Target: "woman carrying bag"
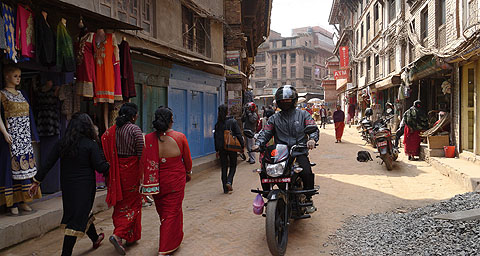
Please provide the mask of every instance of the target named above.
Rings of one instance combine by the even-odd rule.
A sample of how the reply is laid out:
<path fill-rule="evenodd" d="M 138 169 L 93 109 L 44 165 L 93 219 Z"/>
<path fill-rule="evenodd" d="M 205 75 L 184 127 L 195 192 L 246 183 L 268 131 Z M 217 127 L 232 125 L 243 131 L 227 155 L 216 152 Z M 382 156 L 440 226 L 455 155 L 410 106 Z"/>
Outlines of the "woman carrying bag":
<path fill-rule="evenodd" d="M 237 152 L 243 152 L 244 144 L 243 136 L 242 136 L 240 128 L 236 120 L 232 116 L 227 117 L 228 109 L 226 105 L 223 104 L 218 107 L 218 119 L 215 125 L 214 139 L 215 141 L 215 149 L 220 159 L 222 171 L 221 179 L 222 179 L 223 190 L 225 194 L 230 193 L 234 190 L 232 186 L 237 164 Z M 227 169 L 229 165 L 230 170 Z"/>

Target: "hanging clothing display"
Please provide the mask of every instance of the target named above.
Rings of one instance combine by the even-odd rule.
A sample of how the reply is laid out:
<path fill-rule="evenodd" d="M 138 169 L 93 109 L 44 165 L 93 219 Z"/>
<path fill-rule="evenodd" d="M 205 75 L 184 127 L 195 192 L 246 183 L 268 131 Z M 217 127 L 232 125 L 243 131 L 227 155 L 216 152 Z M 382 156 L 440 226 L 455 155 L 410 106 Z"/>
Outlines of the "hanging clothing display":
<path fill-rule="evenodd" d="M 46 91 L 39 90 L 36 94 L 36 99 L 37 119 L 36 117 L 37 130 L 40 136 L 49 136 L 56 135 L 60 134 L 60 126 L 59 103 L 59 98 L 55 94 L 55 89 L 52 87 L 50 90 Z"/>
<path fill-rule="evenodd" d="M 15 47 L 15 21 L 14 12 L 13 8 L 3 3 L 2 4 L 2 15 L 4 19 L 4 24 L 6 41 L 7 45 L 7 57 L 15 62 L 17 61 L 17 53 Z"/>
<path fill-rule="evenodd" d="M 65 25 L 61 22 L 57 26 L 57 43 L 56 47 L 57 61 L 57 69 L 63 72 L 75 72 L 75 61 L 74 56 L 73 45 L 72 40 L 67 30 Z"/>
<path fill-rule="evenodd" d="M 69 83 L 61 86 L 59 92 L 59 99 L 62 103 L 61 112 L 65 116 L 67 120 L 70 120 L 73 114 L 80 111 L 81 103 L 81 96 L 77 95 L 75 87 L 76 87 L 73 83 Z"/>
<path fill-rule="evenodd" d="M 55 35 L 47 21 L 43 15 L 38 15 L 35 19 L 35 39 L 36 53 L 37 61 L 41 64 L 45 66 L 54 66 L 56 57 L 56 46 L 55 39 L 56 41 Z"/>
<path fill-rule="evenodd" d="M 25 57 L 31 58 L 35 57 L 35 41 L 34 29 L 35 31 L 33 13 L 26 7 L 19 4 L 17 7 L 16 38 L 15 40 L 16 44 L 16 48 L 20 50 L 21 55 Z"/>
<path fill-rule="evenodd" d="M 121 79 L 120 58 L 120 54 L 118 44 L 116 40 L 116 38 L 114 34 L 112 34 L 112 41 L 114 49 L 114 53 L 113 58 L 114 56 L 113 62 L 114 66 L 115 84 L 114 97 L 115 101 L 122 101 L 123 99 L 122 92 Z"/>
<path fill-rule="evenodd" d="M 5 24 L 4 20 L 2 16 L 0 16 L 0 49 L 7 49 L 7 46 L 5 34 Z"/>
<path fill-rule="evenodd" d="M 95 42 L 96 34 L 94 37 L 95 47 L 94 45 L 95 67 L 95 96 L 94 101 L 99 102 L 114 103 L 115 97 L 116 87 L 115 80 L 115 72 L 114 63 L 116 62 L 115 57 L 115 48 L 117 48 L 116 43 L 115 36 L 110 33 L 106 33 L 104 42 Z"/>
<path fill-rule="evenodd" d="M 128 42 L 123 39 L 119 47 L 120 53 L 120 58 L 121 78 L 122 92 L 124 100 L 127 100 L 133 97 L 136 97 L 136 92 L 134 80 L 133 70 L 131 56 L 130 48 Z"/>
<path fill-rule="evenodd" d="M 93 98 L 94 96 L 95 67 L 94 52 L 94 39 L 95 33 L 88 33 L 80 39 L 79 46 L 77 54 L 77 69 L 76 78 L 77 94 L 84 97 Z"/>

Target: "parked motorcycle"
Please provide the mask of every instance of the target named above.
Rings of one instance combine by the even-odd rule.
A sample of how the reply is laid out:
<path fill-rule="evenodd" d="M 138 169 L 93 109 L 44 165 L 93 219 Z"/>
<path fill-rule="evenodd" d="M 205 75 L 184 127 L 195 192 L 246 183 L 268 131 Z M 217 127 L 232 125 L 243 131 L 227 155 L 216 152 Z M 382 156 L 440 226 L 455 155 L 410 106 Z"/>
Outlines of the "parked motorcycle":
<path fill-rule="evenodd" d="M 306 213 L 306 207 L 312 206 L 312 202 L 307 202 L 305 194 L 318 194 L 319 187 L 308 190 L 303 190 L 303 182 L 299 175 L 303 170 L 300 165 L 296 162 L 296 157 L 307 149 L 306 145 L 299 144 L 295 145 L 290 148 L 286 145 L 280 144 L 275 144 L 259 151 L 264 151 L 261 168 L 256 172 L 266 174 L 266 178 L 261 179 L 262 184 L 270 184 L 270 191 L 265 191 L 257 189 L 252 189 L 251 192 L 259 194 L 267 198 L 267 202 L 265 203 L 266 213 L 261 215 L 266 217 L 266 234 L 268 247 L 272 255 L 284 255 L 286 251 L 288 239 L 288 228 L 290 224 L 290 220 L 304 219 L 312 217 Z M 308 126 L 304 131 L 307 135 L 316 131 L 319 128 L 315 126 Z M 246 137 L 253 138 L 254 134 L 250 131 L 243 131 Z M 316 165 L 311 162 L 311 166 Z"/>
<path fill-rule="evenodd" d="M 393 118 L 393 114 L 378 120 L 374 123 L 373 128 L 373 136 L 374 144 L 378 150 L 379 156 L 376 157 L 382 159 L 382 163 L 385 163 L 386 167 L 389 171 L 393 169 L 393 163 L 398 157 L 398 150 L 394 146 L 394 137 L 391 132 L 388 126 L 389 121 Z"/>
<path fill-rule="evenodd" d="M 367 143 L 374 145 L 373 136 L 373 124 L 371 120 L 370 121 L 370 116 L 363 117 L 360 123 L 361 130 L 360 132 L 363 140 Z"/>

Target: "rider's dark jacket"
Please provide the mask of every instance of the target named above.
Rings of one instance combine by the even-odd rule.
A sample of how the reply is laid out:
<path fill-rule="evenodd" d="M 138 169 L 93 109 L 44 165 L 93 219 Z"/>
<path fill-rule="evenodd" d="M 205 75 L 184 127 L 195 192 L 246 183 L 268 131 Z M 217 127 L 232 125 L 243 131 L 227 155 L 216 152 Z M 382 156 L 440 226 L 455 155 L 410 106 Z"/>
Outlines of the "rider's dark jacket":
<path fill-rule="evenodd" d="M 306 145 L 307 140 L 312 139 L 318 142 L 319 138 L 319 130 L 307 136 L 304 132 L 305 127 L 310 126 L 317 126 L 311 115 L 306 111 L 293 108 L 288 110 L 276 113 L 270 117 L 264 129 L 260 133 L 256 142 L 257 145 L 264 147 L 273 136 L 276 144 L 284 144 L 290 147 L 297 144 L 301 144 Z"/>

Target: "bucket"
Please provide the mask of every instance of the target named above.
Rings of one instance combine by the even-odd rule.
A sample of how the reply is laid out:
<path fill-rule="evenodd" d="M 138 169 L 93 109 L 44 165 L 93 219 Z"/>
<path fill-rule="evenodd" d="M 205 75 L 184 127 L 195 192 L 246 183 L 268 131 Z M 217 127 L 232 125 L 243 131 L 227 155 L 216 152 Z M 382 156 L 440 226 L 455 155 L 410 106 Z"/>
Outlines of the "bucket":
<path fill-rule="evenodd" d="M 445 157 L 448 158 L 454 158 L 455 156 L 455 146 L 444 146 Z"/>

